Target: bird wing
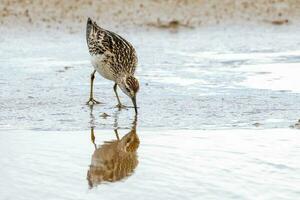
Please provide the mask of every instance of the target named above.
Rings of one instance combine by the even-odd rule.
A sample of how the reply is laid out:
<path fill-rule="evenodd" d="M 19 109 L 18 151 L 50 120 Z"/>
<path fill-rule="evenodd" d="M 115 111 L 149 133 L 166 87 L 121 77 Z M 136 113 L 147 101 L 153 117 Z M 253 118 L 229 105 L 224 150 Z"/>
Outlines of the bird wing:
<path fill-rule="evenodd" d="M 104 55 L 109 58 L 107 59 L 110 64 L 115 66 L 128 73 L 134 74 L 136 67 L 138 62 L 136 52 L 133 46 L 127 41 L 116 33 L 106 30 L 100 27 L 94 22 L 89 18 L 87 22 L 87 27 L 86 36 L 88 48 L 91 55 Z"/>

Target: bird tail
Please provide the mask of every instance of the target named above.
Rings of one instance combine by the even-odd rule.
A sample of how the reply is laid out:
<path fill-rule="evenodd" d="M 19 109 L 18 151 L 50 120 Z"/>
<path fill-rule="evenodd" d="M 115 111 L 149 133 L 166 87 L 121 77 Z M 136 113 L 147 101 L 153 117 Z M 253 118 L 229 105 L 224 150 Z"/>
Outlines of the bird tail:
<path fill-rule="evenodd" d="M 91 18 L 88 17 L 86 29 L 86 40 L 88 44 L 89 36 L 93 28 L 93 20 L 92 22 Z"/>

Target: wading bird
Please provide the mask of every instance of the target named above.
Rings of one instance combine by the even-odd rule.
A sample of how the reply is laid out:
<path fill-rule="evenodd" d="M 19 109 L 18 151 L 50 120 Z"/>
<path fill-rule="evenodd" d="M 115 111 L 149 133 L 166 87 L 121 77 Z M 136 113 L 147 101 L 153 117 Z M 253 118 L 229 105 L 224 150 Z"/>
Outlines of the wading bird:
<path fill-rule="evenodd" d="M 137 64 L 137 56 L 134 47 L 127 41 L 123 38 L 117 34 L 99 27 L 95 22 L 88 18 L 87 23 L 86 37 L 88 49 L 91 56 L 91 60 L 94 70 L 91 75 L 90 97 L 87 104 L 91 105 L 100 103 L 93 98 L 93 84 L 95 76 L 96 71 L 105 78 L 112 81 L 115 83 L 113 87 L 118 102 L 117 107 L 121 108 L 126 107 L 121 104 L 117 91 L 117 86 L 128 96 L 130 97 L 133 103 L 136 112 L 137 114 L 136 96 L 139 89 L 139 84 L 138 80 L 134 76 L 135 71 Z"/>

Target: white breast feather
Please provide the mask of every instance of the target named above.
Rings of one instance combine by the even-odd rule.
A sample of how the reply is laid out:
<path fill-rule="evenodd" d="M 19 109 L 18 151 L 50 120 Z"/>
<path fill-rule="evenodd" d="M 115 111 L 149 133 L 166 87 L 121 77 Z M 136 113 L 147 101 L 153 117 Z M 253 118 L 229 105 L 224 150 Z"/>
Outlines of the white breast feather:
<path fill-rule="evenodd" d="M 96 71 L 105 78 L 110 80 L 114 81 L 114 78 L 112 73 L 110 69 L 110 66 L 104 62 L 105 54 L 100 54 L 102 55 L 95 55 L 91 56 L 91 62 Z"/>

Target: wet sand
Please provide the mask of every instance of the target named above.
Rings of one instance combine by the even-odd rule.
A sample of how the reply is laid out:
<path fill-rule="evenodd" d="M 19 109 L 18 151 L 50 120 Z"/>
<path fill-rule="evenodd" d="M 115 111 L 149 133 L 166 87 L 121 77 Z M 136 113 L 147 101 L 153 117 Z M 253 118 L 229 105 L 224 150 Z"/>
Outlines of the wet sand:
<path fill-rule="evenodd" d="M 300 85 L 298 80 L 300 49 L 300 30 L 298 26 L 241 26 L 215 26 L 203 28 L 196 30 L 183 30 L 176 33 L 156 30 L 135 32 L 131 29 L 121 33 L 137 48 L 139 63 L 136 74 L 140 81 L 141 89 L 137 98 L 139 108 L 139 127 L 150 129 L 223 129 L 246 128 L 287 128 L 296 123 L 300 117 Z M 113 83 L 96 74 L 95 85 L 95 98 L 105 103 L 94 107 L 92 111 L 85 103 L 89 95 L 90 74 L 92 70 L 83 30 L 77 34 L 70 34 L 59 31 L 50 32 L 45 30 L 26 32 L 18 32 L 8 29 L 3 32 L 0 41 L 0 67 L 2 74 L 0 81 L 1 90 L 0 94 L 0 129 L 59 130 L 88 130 L 90 126 L 94 126 L 105 129 L 115 127 L 127 127 L 133 118 L 133 109 L 126 109 L 119 112 L 115 107 L 117 102 L 112 89 Z M 122 102 L 126 105 L 131 105 L 130 100 L 120 92 Z M 103 112 L 110 116 L 104 117 Z"/>
<path fill-rule="evenodd" d="M 140 145 L 136 151 L 138 163 L 131 175 L 113 183 L 103 182 L 97 186 L 90 188 L 87 176 L 95 149 L 91 139 L 90 130 L 82 131 L 0 131 L 0 144 L 1 148 L 0 155 L 1 175 L 0 188 L 1 199 L 100 199 L 130 199 L 134 198 L 149 199 L 212 199 L 248 199 L 254 197 L 258 199 L 298 199 L 300 190 L 299 182 L 300 178 L 300 149 L 299 142 L 300 136 L 298 131 L 289 129 L 257 130 L 230 130 L 208 131 L 163 131 L 159 130 L 143 131 L 138 128 L 136 132 L 140 141 Z M 95 142 L 98 147 L 105 141 L 116 140 L 114 130 L 105 130 L 95 129 Z M 130 131 L 122 129 L 119 132 L 120 138 Z"/>

